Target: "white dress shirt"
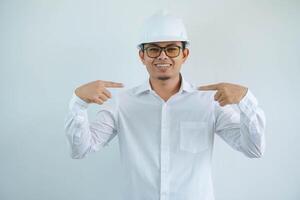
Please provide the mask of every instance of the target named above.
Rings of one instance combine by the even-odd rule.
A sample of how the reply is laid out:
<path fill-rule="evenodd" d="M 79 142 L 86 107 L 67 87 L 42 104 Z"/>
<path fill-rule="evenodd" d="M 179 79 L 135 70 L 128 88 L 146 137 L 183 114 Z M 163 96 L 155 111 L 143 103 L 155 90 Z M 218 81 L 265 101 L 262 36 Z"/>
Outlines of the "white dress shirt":
<path fill-rule="evenodd" d="M 165 102 L 152 90 L 148 80 L 142 85 L 120 92 L 111 99 L 101 105 L 94 122 L 90 123 L 88 119 L 87 110 L 88 104 L 74 94 L 69 105 L 69 111 L 65 121 L 65 129 L 67 138 L 71 148 L 71 157 L 77 159 L 84 158 L 88 153 L 97 151 L 107 145 L 117 134 L 119 143 L 121 160 L 126 182 L 123 196 L 125 200 L 214 200 L 211 170 L 212 152 L 215 133 L 219 136 L 234 149 L 241 152 L 249 158 L 261 157 L 265 148 L 264 130 L 265 126 L 265 117 L 263 111 L 258 107 L 256 99 L 249 89 L 246 95 L 238 104 L 221 107 L 218 102 L 214 100 L 215 91 L 200 91 L 182 78 L 182 82 L 179 92 L 175 94 Z"/>

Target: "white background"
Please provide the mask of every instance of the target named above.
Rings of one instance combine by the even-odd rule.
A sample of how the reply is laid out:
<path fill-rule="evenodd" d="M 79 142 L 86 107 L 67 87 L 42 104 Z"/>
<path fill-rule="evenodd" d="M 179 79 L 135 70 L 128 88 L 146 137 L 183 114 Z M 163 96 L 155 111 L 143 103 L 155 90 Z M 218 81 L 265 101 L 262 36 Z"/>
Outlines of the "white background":
<path fill-rule="evenodd" d="M 81 84 L 97 79 L 124 82 L 126 89 L 139 84 L 147 78 L 147 72 L 139 60 L 136 47 L 140 28 L 143 20 L 159 9 L 166 8 L 184 19 L 191 42 L 189 59 L 183 67 L 182 73 L 189 82 L 199 85 L 220 82 L 230 82 L 245 85 L 254 93 L 267 118 L 266 140 L 267 144 L 265 155 L 260 159 L 250 159 L 233 150 L 218 137 L 216 137 L 213 164 L 213 172 L 216 200 L 300 200 L 300 137 L 298 125 L 300 120 L 299 107 L 300 73 L 300 1 L 296 0 L 215 0 L 170 1 L 154 0 L 148 1 L 134 0 L 130 1 L 62 0 L 38 0 L 18 1 L 0 0 L 0 77 L 1 105 L 0 120 L 1 124 L 0 137 L 0 200 L 40 200 L 51 199 L 94 200 L 98 199 L 117 200 L 120 196 L 117 189 L 120 182 L 120 170 L 117 137 L 113 140 L 110 146 L 82 160 L 71 160 L 64 132 L 64 119 L 73 90 Z M 91 120 L 99 107 L 91 104 L 89 111 Z"/>

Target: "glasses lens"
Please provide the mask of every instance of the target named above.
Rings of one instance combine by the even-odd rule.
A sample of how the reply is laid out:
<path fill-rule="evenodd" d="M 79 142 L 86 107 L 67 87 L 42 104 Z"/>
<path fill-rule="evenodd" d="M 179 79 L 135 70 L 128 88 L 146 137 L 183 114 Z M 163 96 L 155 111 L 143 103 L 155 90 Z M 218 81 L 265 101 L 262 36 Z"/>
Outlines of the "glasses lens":
<path fill-rule="evenodd" d="M 166 47 L 165 50 L 165 52 L 167 56 L 172 58 L 177 57 L 180 53 L 180 47 L 178 46 L 169 46 L 171 47 Z M 156 57 L 160 56 L 162 49 L 163 49 L 165 48 L 156 47 L 149 47 L 145 49 L 147 53 L 148 56 L 152 58 L 156 58 Z"/>
<path fill-rule="evenodd" d="M 161 49 L 158 47 L 150 47 L 146 49 L 148 56 L 154 58 L 154 57 L 158 57 L 160 54 Z"/>
<path fill-rule="evenodd" d="M 180 47 L 175 46 L 173 47 L 168 47 L 166 48 L 166 52 L 167 56 L 172 57 L 177 57 L 179 55 L 180 51 Z"/>

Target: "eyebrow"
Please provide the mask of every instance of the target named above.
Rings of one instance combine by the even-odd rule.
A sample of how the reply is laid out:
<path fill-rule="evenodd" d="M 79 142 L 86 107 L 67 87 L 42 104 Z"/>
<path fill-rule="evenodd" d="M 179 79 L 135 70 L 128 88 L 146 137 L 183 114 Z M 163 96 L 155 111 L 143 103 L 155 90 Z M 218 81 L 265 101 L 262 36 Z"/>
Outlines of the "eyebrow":
<path fill-rule="evenodd" d="M 146 47 L 154 46 L 159 47 L 163 47 L 156 44 L 148 44 L 146 45 L 150 45 Z M 175 46 L 180 46 L 174 43 L 171 44 L 169 44 L 164 47 Z"/>

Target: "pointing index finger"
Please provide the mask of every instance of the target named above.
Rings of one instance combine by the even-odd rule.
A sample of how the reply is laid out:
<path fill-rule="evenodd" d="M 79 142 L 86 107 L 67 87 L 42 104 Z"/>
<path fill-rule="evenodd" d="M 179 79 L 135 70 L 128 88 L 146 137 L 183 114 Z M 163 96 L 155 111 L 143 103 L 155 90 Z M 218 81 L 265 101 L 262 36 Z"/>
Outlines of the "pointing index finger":
<path fill-rule="evenodd" d="M 111 88 L 120 88 L 124 87 L 123 83 L 120 83 L 108 81 L 104 81 L 104 87 Z"/>
<path fill-rule="evenodd" d="M 219 88 L 219 84 L 210 84 L 212 85 L 207 85 L 198 87 L 199 90 L 207 91 L 210 90 L 218 90 Z"/>

